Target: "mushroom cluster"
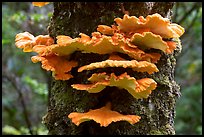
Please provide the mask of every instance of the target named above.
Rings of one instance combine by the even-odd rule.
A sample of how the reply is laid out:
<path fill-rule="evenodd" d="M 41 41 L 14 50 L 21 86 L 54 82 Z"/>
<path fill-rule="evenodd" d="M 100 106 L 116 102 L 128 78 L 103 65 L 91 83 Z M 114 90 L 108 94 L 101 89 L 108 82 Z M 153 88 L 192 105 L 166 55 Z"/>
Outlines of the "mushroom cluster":
<path fill-rule="evenodd" d="M 78 90 L 83 90 L 95 94 L 100 92 L 108 86 L 113 86 L 128 91 L 135 99 L 148 98 L 152 91 L 156 89 L 157 84 L 153 79 L 149 78 L 136 79 L 136 78 L 125 73 L 117 75 L 113 72 L 108 74 L 105 70 L 109 68 L 128 68 L 134 71 L 143 73 L 152 74 L 159 71 L 155 63 L 157 63 L 161 56 L 160 52 L 148 52 L 156 50 L 148 50 L 151 49 L 157 49 L 166 54 L 172 54 L 177 45 L 177 40 L 184 32 L 184 28 L 176 24 L 172 23 L 167 19 L 156 13 L 152 15 L 148 15 L 145 19 L 142 15 L 138 18 L 134 16 L 124 15 L 124 18 L 115 18 L 116 25 L 109 26 L 103 25 L 99 25 L 96 32 L 91 33 L 92 37 L 82 33 L 78 34 L 81 36 L 74 39 L 68 36 L 62 35 L 57 35 L 55 44 L 54 39 L 46 35 L 42 35 L 35 37 L 31 34 L 27 32 L 16 34 L 16 46 L 23 49 L 24 52 L 37 52 L 36 56 L 31 57 L 32 63 L 41 62 L 42 64 L 42 68 L 48 71 L 53 71 L 53 77 L 57 80 L 68 80 L 73 78 L 71 70 L 76 67 L 79 73 L 86 70 L 94 70 L 103 68 L 104 72 L 98 73 L 93 73 L 89 79 L 88 77 L 89 84 L 84 84 L 80 83 L 71 85 L 71 87 Z M 115 111 L 112 111 L 110 102 L 107 102 L 106 106 L 84 113 L 73 112 L 68 115 L 68 118 L 72 119 L 72 122 L 78 126 L 81 123 L 86 121 L 93 120 L 103 126 L 107 127 L 110 123 L 123 120 L 127 121 L 131 124 L 137 123 L 141 117 L 136 115 L 123 115 Z M 109 56 L 109 58 L 100 62 L 94 62 L 86 65 L 80 66 L 77 60 L 72 60 L 71 55 L 77 51 L 83 53 L 92 53 Z M 130 59 L 126 59 L 120 56 L 121 53 L 127 55 Z"/>

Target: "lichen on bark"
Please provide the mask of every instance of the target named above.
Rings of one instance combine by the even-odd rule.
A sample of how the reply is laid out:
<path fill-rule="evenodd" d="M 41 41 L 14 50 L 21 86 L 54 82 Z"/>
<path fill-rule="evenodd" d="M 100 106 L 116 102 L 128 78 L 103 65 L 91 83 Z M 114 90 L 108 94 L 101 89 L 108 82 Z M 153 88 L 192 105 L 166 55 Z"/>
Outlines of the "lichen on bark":
<path fill-rule="evenodd" d="M 119 69 L 107 70 L 110 71 L 117 71 L 118 73 L 122 73 L 126 71 L 136 78 L 148 77 L 152 78 L 157 82 L 158 86 L 147 99 L 134 99 L 127 91 L 113 87 L 107 87 L 102 92 L 95 94 L 90 94 L 85 91 L 78 91 L 71 88 L 71 84 L 82 83 L 86 83 L 88 78 L 92 72 L 90 71 L 86 71 L 78 74 L 76 69 L 71 70 L 74 78 L 67 81 L 57 81 L 53 79 L 49 101 L 50 101 L 47 114 L 43 117 L 43 121 L 49 130 L 49 134 L 65 135 L 80 135 L 84 134 L 95 135 L 99 134 L 102 135 L 108 134 L 113 135 L 140 135 L 163 134 L 175 134 L 174 124 L 175 110 L 175 104 L 176 100 L 180 94 L 180 90 L 179 87 L 174 80 L 174 71 L 176 62 L 175 57 L 181 51 L 180 44 L 173 54 L 167 55 L 157 50 L 154 51 L 162 54 L 161 58 L 156 65 L 158 66 L 159 72 L 152 75 L 149 75 L 145 73 L 137 73 L 129 70 Z M 92 32 L 96 31 L 97 25 L 112 25 L 114 22 L 114 18 L 118 17 L 122 18 L 124 14 L 121 7 L 122 4 L 125 10 L 127 10 L 131 16 L 143 16 L 145 17 L 149 14 L 158 13 L 166 17 L 170 15 L 171 8 L 173 7 L 173 3 L 169 2 L 165 3 L 155 2 L 123 2 L 125 3 L 117 2 L 94 2 L 90 3 L 86 2 L 69 2 L 65 3 L 61 2 L 54 2 L 54 12 L 48 28 L 49 34 L 54 38 L 58 35 L 67 35 L 73 38 L 78 37 L 80 33 L 84 33 L 90 36 Z M 90 109 L 95 109 L 103 106 L 107 101 L 111 101 L 112 105 L 112 109 L 124 114 L 135 114 L 141 116 L 140 122 L 133 125 L 131 125 L 127 122 L 123 121 L 113 123 L 106 127 L 101 127 L 93 121 L 85 122 L 76 127 L 67 116 L 70 113 L 75 111 L 80 112 L 86 112 Z M 80 66 L 94 62 L 107 59 L 107 55 L 87 54 L 77 52 L 72 55 L 72 59 L 78 60 Z"/>

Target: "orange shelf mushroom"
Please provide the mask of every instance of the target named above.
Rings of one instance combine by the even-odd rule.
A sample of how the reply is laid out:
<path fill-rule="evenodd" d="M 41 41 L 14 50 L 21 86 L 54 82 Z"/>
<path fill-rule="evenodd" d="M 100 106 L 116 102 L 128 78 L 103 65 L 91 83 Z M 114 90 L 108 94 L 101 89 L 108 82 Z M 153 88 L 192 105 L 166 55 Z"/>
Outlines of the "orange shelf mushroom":
<path fill-rule="evenodd" d="M 94 62 L 78 68 L 78 72 L 81 72 L 85 70 L 91 70 L 101 68 L 115 67 L 130 68 L 134 71 L 142 72 L 147 72 L 149 75 L 159 71 L 157 67 L 154 63 L 157 63 L 161 56 L 160 54 L 155 52 L 147 53 L 143 50 L 148 49 L 158 49 L 166 53 L 171 53 L 176 49 L 177 43 L 181 42 L 177 39 L 184 33 L 184 28 L 174 23 L 172 23 L 167 19 L 156 13 L 152 15 L 148 15 L 145 19 L 142 15 L 138 18 L 134 16 L 124 15 L 123 19 L 119 18 L 114 19 L 117 25 L 112 25 L 111 27 L 104 25 L 98 25 L 97 32 L 93 32 L 91 37 L 80 32 L 80 37 L 73 38 L 63 35 L 57 35 L 55 44 L 54 41 L 49 35 L 40 35 L 36 37 L 27 32 L 17 34 L 15 41 L 16 47 L 23 49 L 24 52 L 36 52 L 38 55 L 32 57 L 31 59 L 33 63 L 42 62 L 42 68 L 48 71 L 52 71 L 53 77 L 57 80 L 68 80 L 73 77 L 71 71 L 73 67 L 78 67 L 77 61 L 72 60 L 68 60 L 74 51 L 79 51 L 83 53 L 108 54 L 110 59 L 99 62 Z M 144 78 L 137 80 L 126 73 L 126 72 L 118 76 L 113 73 L 109 74 L 104 73 L 94 73 L 88 80 L 91 84 L 75 84 L 71 85 L 74 89 L 87 91 L 90 93 L 99 93 L 108 86 L 127 90 L 135 99 L 148 98 L 152 91 L 156 89 L 157 84 L 152 78 Z M 81 123 L 86 121 L 93 120 L 106 128 L 110 123 L 120 121 L 127 121 L 131 124 L 137 123 L 141 117 L 136 115 L 123 115 L 115 111 L 111 111 L 111 104 L 107 103 L 104 107 L 84 113 L 71 112 L 67 117 L 73 120 L 71 121 L 78 126 Z M 41 7 L 49 3 L 50 2 L 33 2 L 33 5 Z M 127 60 L 119 56 L 118 52 L 127 55 L 132 59 Z"/>
<path fill-rule="evenodd" d="M 31 3 L 35 6 L 41 7 L 46 5 L 50 3 L 48 2 L 33 2 Z"/>
<path fill-rule="evenodd" d="M 150 48 L 159 49 L 166 53 L 172 53 L 173 51 L 176 47 L 176 43 L 172 41 L 166 42 L 161 39 L 163 38 L 159 35 L 156 35 L 151 32 L 143 32 L 142 34 L 138 33 L 135 33 L 131 38 L 131 42 L 134 44 L 140 46 L 138 47 L 146 48 Z M 170 42 L 171 46 L 170 48 L 169 42 Z"/>
<path fill-rule="evenodd" d="M 73 67 L 76 67 L 78 65 L 76 61 L 67 61 L 65 58 L 54 55 L 50 56 L 35 56 L 31 57 L 32 62 L 35 63 L 39 62 L 39 60 L 42 64 L 42 68 L 48 71 L 52 71 L 54 72 L 54 76 L 56 80 L 68 80 L 73 77 L 70 73 L 69 75 L 69 73 Z"/>
<path fill-rule="evenodd" d="M 127 61 L 110 60 L 106 60 L 104 61 L 92 63 L 88 65 L 83 66 L 78 69 L 78 72 L 81 72 L 85 70 L 91 70 L 99 68 L 115 67 L 132 68 L 133 70 L 134 71 L 142 72 L 146 72 L 150 74 L 151 74 L 155 72 L 158 72 L 159 71 L 155 64 L 145 61 L 139 61 L 139 62 L 135 60 Z"/>
<path fill-rule="evenodd" d="M 97 31 L 100 32 L 105 35 L 114 35 L 114 29 L 108 26 L 104 25 L 98 25 Z"/>
<path fill-rule="evenodd" d="M 55 55 L 52 51 L 52 47 L 56 45 L 45 46 L 47 45 L 37 45 L 33 47 L 32 51 L 38 53 L 39 56 L 44 56 Z"/>
<path fill-rule="evenodd" d="M 72 121 L 75 125 L 79 126 L 82 122 L 93 120 L 98 123 L 102 126 L 106 127 L 113 122 L 122 121 L 126 121 L 133 125 L 134 124 L 138 122 L 141 118 L 140 116 L 134 115 L 123 115 L 115 111 L 112 111 L 111 108 L 111 104 L 109 101 L 104 107 L 97 109 L 93 110 L 89 110 L 89 112 L 83 113 L 73 112 L 68 115 L 68 118 L 72 119 Z"/>
<path fill-rule="evenodd" d="M 34 46 L 33 42 L 34 44 L 34 39 L 35 37 L 31 34 L 28 32 L 23 32 L 25 33 L 20 33 L 16 35 L 15 42 L 16 47 L 24 49 L 23 50 L 23 52 L 30 52 L 32 51 L 32 47 Z"/>
<path fill-rule="evenodd" d="M 184 32 L 184 28 L 179 25 L 174 23 L 170 23 L 169 19 L 168 18 L 164 18 L 159 14 L 155 13 L 157 14 L 149 15 L 145 18 L 142 16 L 141 16 L 138 18 L 134 16 L 124 15 L 123 19 L 119 18 L 114 19 L 114 20 L 118 25 L 118 27 L 121 31 L 126 32 L 134 32 L 136 33 L 141 32 L 139 33 L 149 31 L 155 34 L 159 35 L 163 38 L 173 38 L 180 37 Z M 142 31 L 143 30 L 145 31 Z"/>
<path fill-rule="evenodd" d="M 23 52 L 30 52 L 34 51 L 32 50 L 34 46 L 39 45 L 43 45 L 48 46 L 53 44 L 54 42 L 54 40 L 50 37 L 48 36 L 50 35 L 40 35 L 36 37 L 33 36 L 33 35 L 28 32 L 22 32 L 24 33 L 20 33 L 16 35 L 15 42 L 16 47 L 23 49 Z"/>
<path fill-rule="evenodd" d="M 105 73 L 100 73 L 98 74 L 93 74 L 88 80 L 93 83 L 91 84 L 76 84 L 70 85 L 74 88 L 78 90 L 85 90 L 89 92 L 90 93 L 97 93 L 101 91 L 107 87 L 105 86 L 112 86 L 117 87 L 120 89 L 126 89 L 133 97 L 137 99 L 146 98 L 151 94 L 152 90 L 156 89 L 157 84 L 153 79 L 149 78 L 145 78 L 138 80 L 137 81 L 134 77 L 130 77 L 127 73 L 122 74 L 119 76 L 117 76 L 113 73 L 112 72 L 109 76 Z"/>
<path fill-rule="evenodd" d="M 48 35 L 39 35 L 35 37 L 35 45 L 44 45 L 49 46 L 53 44 L 54 44 L 54 39 Z"/>
<path fill-rule="evenodd" d="M 137 46 L 131 46 L 131 42 L 130 44 L 127 40 L 125 40 L 124 36 L 118 33 L 114 34 L 114 36 L 108 36 L 102 35 L 98 32 L 94 32 L 93 34 L 92 32 L 92 38 L 82 33 L 80 34 L 81 38 L 77 38 L 73 39 L 68 36 L 61 35 L 57 36 L 57 44 L 52 46 L 52 52 L 58 55 L 59 56 L 64 56 L 69 55 L 75 52 L 76 51 L 80 51 L 84 53 L 89 53 L 106 54 L 110 54 L 114 52 L 124 53 L 137 60 L 144 60 L 155 63 L 156 61 L 160 59 L 160 54 L 156 53 L 146 53 L 143 51 L 137 48 Z"/>

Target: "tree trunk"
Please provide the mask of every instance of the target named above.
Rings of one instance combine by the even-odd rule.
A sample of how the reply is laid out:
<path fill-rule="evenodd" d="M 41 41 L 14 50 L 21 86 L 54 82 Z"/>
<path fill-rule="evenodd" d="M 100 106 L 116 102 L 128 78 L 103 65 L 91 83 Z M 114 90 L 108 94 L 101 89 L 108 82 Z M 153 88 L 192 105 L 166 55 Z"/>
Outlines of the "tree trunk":
<path fill-rule="evenodd" d="M 162 56 L 156 65 L 160 71 L 152 75 L 148 75 L 142 76 L 132 72 L 132 76 L 138 78 L 136 79 L 145 77 L 152 78 L 157 82 L 157 87 L 147 99 L 135 99 L 127 92 L 123 92 L 119 89 L 114 87 L 107 87 L 102 92 L 95 94 L 91 94 L 85 91 L 77 91 L 70 86 L 74 83 L 76 84 L 85 83 L 90 76 L 91 72 L 90 71 L 77 73 L 76 69 L 72 71 L 74 78 L 67 81 L 58 81 L 53 79 L 51 89 L 49 100 L 50 101 L 47 114 L 43 117 L 43 121 L 49 130 L 49 134 L 62 135 L 82 135 L 86 134 L 91 135 L 103 134 L 118 135 L 138 135 L 161 134 L 175 134 L 174 124 L 175 112 L 175 103 L 180 94 L 180 88 L 174 80 L 174 70 L 176 62 L 175 57 L 181 50 L 179 44 L 173 54 L 166 55 L 158 51 Z M 158 13 L 165 17 L 171 18 L 171 9 L 174 3 L 168 2 L 123 2 L 125 3 L 117 2 L 94 2 L 90 3 L 86 2 L 54 2 L 54 12 L 48 29 L 50 34 L 54 39 L 58 35 L 67 35 L 73 37 L 71 38 L 79 37 L 79 33 L 84 33 L 90 36 L 92 32 L 96 31 L 98 25 L 110 25 L 114 24 L 114 18 L 118 17 L 123 18 L 124 13 L 123 6 L 126 11 L 128 11 L 130 16 L 137 16 L 135 17 L 143 16 L 145 17 L 150 14 Z M 112 106 L 112 110 L 115 110 L 123 114 L 135 114 L 141 116 L 141 121 L 133 125 L 132 125 L 125 121 L 115 122 L 106 127 L 99 127 L 101 126 L 93 121 L 82 122 L 79 126 L 74 125 L 68 117 L 71 112 L 86 112 L 90 109 L 95 109 L 104 106 L 108 100 L 111 101 Z M 77 52 L 72 55 L 72 58 L 77 60 L 80 66 L 107 59 L 107 55 L 87 54 Z"/>

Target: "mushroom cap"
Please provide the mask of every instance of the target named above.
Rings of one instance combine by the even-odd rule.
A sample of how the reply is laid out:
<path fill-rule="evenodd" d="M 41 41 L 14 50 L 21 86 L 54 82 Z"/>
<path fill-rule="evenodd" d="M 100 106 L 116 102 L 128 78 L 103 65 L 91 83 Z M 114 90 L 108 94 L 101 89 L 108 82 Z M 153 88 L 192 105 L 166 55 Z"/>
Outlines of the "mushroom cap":
<path fill-rule="evenodd" d="M 132 36 L 130 41 L 134 44 L 139 46 L 140 47 L 145 49 L 146 48 L 152 48 L 161 50 L 166 53 L 172 53 L 173 51 L 176 47 L 176 43 L 172 41 L 168 41 L 170 42 L 168 43 L 162 40 L 162 37 L 160 35 L 156 35 L 151 32 L 143 32 L 142 34 L 136 33 Z M 171 46 L 172 45 L 174 46 Z"/>
<path fill-rule="evenodd" d="M 126 60 L 109 60 L 109 59 L 104 61 L 92 63 L 88 65 L 83 66 L 78 69 L 78 72 L 81 72 L 85 70 L 91 70 L 100 68 L 115 67 L 132 68 L 134 72 L 135 71 L 142 72 L 146 72 L 150 74 L 155 73 L 153 72 L 157 72 L 159 71 L 156 65 L 152 63 L 145 61 L 139 61 L 139 62 L 135 60 L 128 61 Z"/>
<path fill-rule="evenodd" d="M 22 33 L 18 33 L 15 38 L 15 43 L 16 47 L 24 49 L 23 50 L 23 52 L 32 52 L 32 49 L 34 45 L 34 41 L 35 37 L 31 34 L 28 32 L 24 32 Z"/>
<path fill-rule="evenodd" d="M 41 7 L 46 5 L 50 3 L 48 2 L 33 2 L 31 3 L 35 6 Z"/>
<path fill-rule="evenodd" d="M 83 113 L 73 112 L 68 115 L 68 118 L 72 119 L 72 121 L 75 125 L 79 126 L 82 122 L 93 120 L 98 123 L 102 126 L 106 127 L 113 122 L 122 121 L 126 121 L 133 125 L 134 124 L 138 122 L 141 118 L 140 116 L 134 115 L 123 115 L 116 111 L 112 111 L 110 102 L 108 102 L 105 106 L 98 109 L 92 110 L 87 111 L 89 112 Z"/>
<path fill-rule="evenodd" d="M 124 32 L 136 32 L 137 34 L 138 30 L 140 33 L 142 29 L 149 29 L 149 31 L 155 34 L 159 35 L 163 38 L 171 38 L 180 37 L 184 32 L 184 28 L 179 25 L 174 23 L 170 23 L 169 19 L 167 18 L 163 18 L 160 14 L 156 13 L 152 15 L 148 15 L 145 19 L 142 15 L 138 18 L 134 16 L 124 15 L 123 19 L 119 18 L 115 18 L 114 20 L 118 25 L 119 29 Z"/>
<path fill-rule="evenodd" d="M 130 40 L 125 39 L 123 35 L 115 32 L 113 36 L 110 36 L 102 35 L 98 32 L 94 32 L 93 34 L 92 32 L 92 38 L 82 33 L 80 34 L 81 38 L 77 38 L 73 39 L 68 36 L 61 35 L 57 36 L 57 44 L 53 46 L 52 47 L 51 51 L 59 56 L 64 56 L 69 55 L 75 52 L 76 51 L 80 51 L 84 53 L 88 53 L 107 54 L 111 54 L 115 52 L 126 54 L 131 57 L 137 60 L 144 60 L 155 63 L 160 58 L 160 54 L 158 53 L 153 53 L 155 54 L 150 53 L 146 53 L 143 51 L 137 48 L 137 46 L 133 45 L 128 41 Z"/>
<path fill-rule="evenodd" d="M 71 76 L 73 75 L 69 74 L 69 73 L 73 67 L 76 67 L 78 65 L 76 61 L 68 61 L 66 58 L 57 56 L 55 55 L 51 55 L 53 56 L 35 56 L 31 57 L 32 62 L 35 63 L 39 62 L 39 60 L 42 64 L 42 68 L 48 71 L 52 71 L 54 72 L 54 76 L 56 80 L 67 80 L 73 77 Z"/>
<path fill-rule="evenodd" d="M 31 52 L 33 51 L 33 47 L 37 45 L 41 45 L 48 46 L 52 45 L 54 42 L 53 38 L 52 38 L 48 35 L 40 35 L 36 37 L 35 37 L 31 34 L 28 32 L 22 32 L 24 33 L 20 33 L 16 35 L 15 41 L 15 45 L 19 48 L 23 48 L 23 52 Z"/>
<path fill-rule="evenodd" d="M 105 35 L 113 35 L 114 33 L 114 29 L 108 26 L 104 25 L 98 25 L 97 31 L 100 32 Z"/>
<path fill-rule="evenodd" d="M 70 85 L 74 88 L 78 90 L 85 90 L 89 92 L 90 93 L 96 93 L 100 92 L 108 86 L 112 86 L 116 87 L 120 89 L 126 89 L 134 98 L 138 99 L 142 98 L 146 98 L 151 94 L 152 90 L 156 89 L 157 84 L 153 79 L 149 78 L 145 78 L 138 80 L 137 81 L 134 77 L 130 77 L 127 73 L 121 74 L 120 76 L 116 76 L 113 72 L 109 75 L 108 75 L 104 72 L 105 73 L 93 74 L 88 80 L 92 83 L 90 84 L 76 84 Z"/>

